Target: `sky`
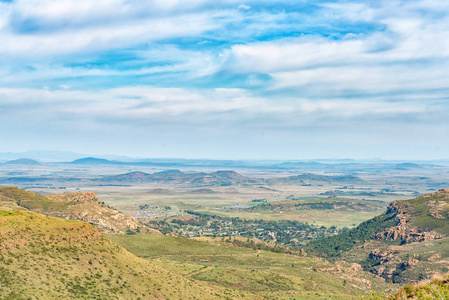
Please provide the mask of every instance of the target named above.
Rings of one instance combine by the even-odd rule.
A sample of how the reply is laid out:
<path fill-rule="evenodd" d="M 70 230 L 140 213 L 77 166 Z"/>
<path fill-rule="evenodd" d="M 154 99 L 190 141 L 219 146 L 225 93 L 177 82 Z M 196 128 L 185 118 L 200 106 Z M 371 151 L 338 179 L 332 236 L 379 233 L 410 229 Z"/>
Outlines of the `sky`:
<path fill-rule="evenodd" d="M 113 154 L 139 157 L 241 159 L 379 158 L 387 159 L 449 159 L 449 2 L 445 0 L 281 1 L 263 0 L 251 1 L 225 0 L 219 1 L 187 0 L 0 0 L 0 152 L 17 152 L 46 149 L 96 154 Z"/>

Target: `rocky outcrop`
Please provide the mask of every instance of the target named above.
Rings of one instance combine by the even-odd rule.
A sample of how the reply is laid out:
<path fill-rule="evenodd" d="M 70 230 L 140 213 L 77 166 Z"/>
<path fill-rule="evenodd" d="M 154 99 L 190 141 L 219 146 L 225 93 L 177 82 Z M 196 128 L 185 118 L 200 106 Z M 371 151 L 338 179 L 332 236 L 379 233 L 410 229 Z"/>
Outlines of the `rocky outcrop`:
<path fill-rule="evenodd" d="M 398 274 L 416 266 L 421 263 L 417 255 L 413 255 L 404 260 L 400 256 L 400 251 L 394 250 L 385 250 L 373 249 L 369 255 L 369 259 L 377 263 L 370 269 L 371 273 L 382 277 L 391 281 L 394 281 L 394 277 Z"/>
<path fill-rule="evenodd" d="M 433 217 L 437 219 L 449 219 L 449 189 L 441 189 L 436 193 L 428 194 L 423 196 L 423 198 L 433 198 L 436 200 L 431 200 L 427 202 L 427 205 L 429 209 L 429 214 Z"/>
<path fill-rule="evenodd" d="M 419 228 L 413 224 L 413 218 L 409 211 L 410 211 L 413 205 L 409 203 L 401 201 L 401 202 L 396 201 L 396 202 L 391 203 L 387 210 L 386 214 L 393 214 L 398 221 L 398 225 L 393 227 L 388 228 L 383 231 L 376 234 L 374 239 L 379 240 L 398 241 L 402 244 L 407 244 L 415 242 L 423 242 L 443 238 L 447 236 L 425 228 Z M 443 218 L 438 209 L 442 210 L 449 203 L 446 201 L 428 201 L 427 204 L 431 209 L 429 209 L 429 214 L 436 218 Z M 441 190 L 445 193 L 449 190 Z M 429 195 L 435 195 L 434 193 Z"/>
<path fill-rule="evenodd" d="M 448 207 L 449 205 L 447 201 L 429 201 L 428 205 L 429 209 L 429 214 L 433 217 L 439 219 L 447 219 L 449 216 Z"/>
<path fill-rule="evenodd" d="M 62 210 L 48 212 L 45 214 L 55 217 L 67 219 L 85 221 L 97 227 L 102 233 L 116 233 L 123 234 L 131 231 L 134 232 L 148 232 L 159 233 L 158 231 L 150 229 L 129 215 L 121 213 L 107 205 L 103 202 L 99 201 L 95 194 L 96 193 L 75 193 L 45 196 L 49 199 L 55 202 L 65 202 L 65 208 Z"/>
<path fill-rule="evenodd" d="M 313 241 L 307 246 L 317 253 L 322 253 L 331 257 L 339 257 L 345 261 L 360 263 L 364 269 L 393 282 L 399 283 L 412 282 L 436 272 L 446 272 L 449 261 L 449 254 L 446 250 L 449 243 L 449 189 L 445 189 L 409 200 L 401 200 L 391 203 L 384 214 L 362 223 L 357 227 L 337 236 L 317 241 Z"/>
<path fill-rule="evenodd" d="M 398 251 L 384 250 L 375 249 L 371 251 L 369 255 L 369 258 L 380 263 L 380 264 L 384 264 L 385 263 L 392 260 L 394 258 L 395 258 L 398 253 Z"/>
<path fill-rule="evenodd" d="M 432 231 L 426 231 L 416 228 L 409 228 L 401 226 L 389 228 L 375 235 L 375 239 L 379 240 L 396 241 L 400 241 L 401 244 L 409 244 L 415 242 L 422 242 L 429 241 L 446 237 L 445 235 Z"/>

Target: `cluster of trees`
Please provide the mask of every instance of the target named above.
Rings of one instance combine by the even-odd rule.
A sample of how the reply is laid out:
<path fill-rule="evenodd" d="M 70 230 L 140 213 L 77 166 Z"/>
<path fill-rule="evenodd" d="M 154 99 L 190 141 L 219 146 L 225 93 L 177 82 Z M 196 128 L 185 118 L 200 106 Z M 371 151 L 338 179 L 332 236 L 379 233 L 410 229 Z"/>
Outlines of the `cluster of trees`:
<path fill-rule="evenodd" d="M 329 258 L 336 257 L 349 250 L 356 245 L 374 237 L 374 235 L 382 231 L 387 228 L 397 226 L 398 220 L 393 212 L 388 214 L 384 214 L 364 222 L 352 230 L 324 239 L 316 240 L 312 241 L 307 245 L 307 249 L 310 251 Z"/>
<path fill-rule="evenodd" d="M 192 211 L 185 211 L 193 217 L 189 218 L 174 218 L 170 220 L 152 220 L 149 225 L 154 228 L 159 230 L 163 233 L 174 233 L 181 236 L 189 237 L 202 235 L 231 237 L 236 236 L 276 243 L 283 245 L 295 247 L 302 246 L 310 240 L 323 238 L 349 230 L 348 228 L 338 229 L 334 226 L 327 228 L 297 221 L 283 220 L 273 221 L 258 219 L 253 220 L 243 219 L 236 217 L 223 217 L 212 215 L 204 214 Z"/>

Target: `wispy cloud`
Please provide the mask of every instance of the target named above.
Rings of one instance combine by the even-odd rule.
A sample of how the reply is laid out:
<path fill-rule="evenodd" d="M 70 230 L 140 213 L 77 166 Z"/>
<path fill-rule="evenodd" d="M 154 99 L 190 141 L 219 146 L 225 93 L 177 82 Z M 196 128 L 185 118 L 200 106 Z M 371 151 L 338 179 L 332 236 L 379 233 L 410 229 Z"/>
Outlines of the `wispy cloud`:
<path fill-rule="evenodd" d="M 132 86 L 98 91 L 48 90 L 20 89 L 0 89 L 0 98 L 3 110 L 3 118 L 21 121 L 28 115 L 38 122 L 56 123 L 67 122 L 68 127 L 75 126 L 80 119 L 87 120 L 91 123 L 107 123 L 122 122 L 125 127 L 128 121 L 134 127 L 138 122 L 142 127 L 156 123 L 171 123 L 212 126 L 217 122 L 225 122 L 231 124 L 246 124 L 243 126 L 288 127 L 299 127 L 314 124 L 329 125 L 336 121 L 354 122 L 363 119 L 367 121 L 392 120 L 402 115 L 417 121 L 420 114 L 426 122 L 435 117 L 436 109 L 430 109 L 422 101 L 410 102 L 408 107 L 404 107 L 402 101 L 387 101 L 380 99 L 368 99 L 364 101 L 355 101 L 342 98 L 329 100 L 324 100 L 291 97 L 280 102 L 277 98 L 257 97 L 247 91 L 239 89 L 218 89 L 198 90 L 174 88 L 161 88 L 144 86 Z"/>

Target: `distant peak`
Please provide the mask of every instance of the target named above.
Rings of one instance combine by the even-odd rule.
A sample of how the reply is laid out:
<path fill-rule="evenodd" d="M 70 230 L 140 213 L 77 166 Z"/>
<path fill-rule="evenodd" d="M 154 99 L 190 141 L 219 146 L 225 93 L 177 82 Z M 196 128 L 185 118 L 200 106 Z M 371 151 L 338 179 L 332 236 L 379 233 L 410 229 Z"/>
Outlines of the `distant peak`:
<path fill-rule="evenodd" d="M 245 178 L 245 177 L 238 173 L 232 170 L 220 170 L 210 174 L 212 175 L 225 178 L 234 179 L 241 179 Z"/>
<path fill-rule="evenodd" d="M 238 174 L 238 173 L 232 170 L 219 170 L 214 173 L 218 174 Z"/>
<path fill-rule="evenodd" d="M 32 165 L 37 165 L 41 163 L 37 161 L 32 159 L 26 158 L 19 158 L 21 159 L 11 160 L 4 163 L 7 164 L 15 164 Z"/>
<path fill-rule="evenodd" d="M 124 175 L 147 175 L 149 174 L 139 171 L 135 171 L 127 173 Z"/>
<path fill-rule="evenodd" d="M 106 159 L 90 157 L 85 157 L 87 158 L 83 158 L 75 160 L 70 163 L 75 164 L 108 164 L 112 162 Z"/>
<path fill-rule="evenodd" d="M 166 170 L 154 173 L 155 174 L 161 175 L 176 174 L 180 174 L 184 173 L 177 169 L 173 169 L 171 170 Z"/>
<path fill-rule="evenodd" d="M 150 175 L 147 173 L 146 173 L 139 171 L 132 171 L 134 172 L 130 172 L 122 175 L 122 176 L 133 177 L 137 177 L 135 178 L 141 177 L 145 177 Z M 118 176 L 120 176 L 119 174 Z"/>

